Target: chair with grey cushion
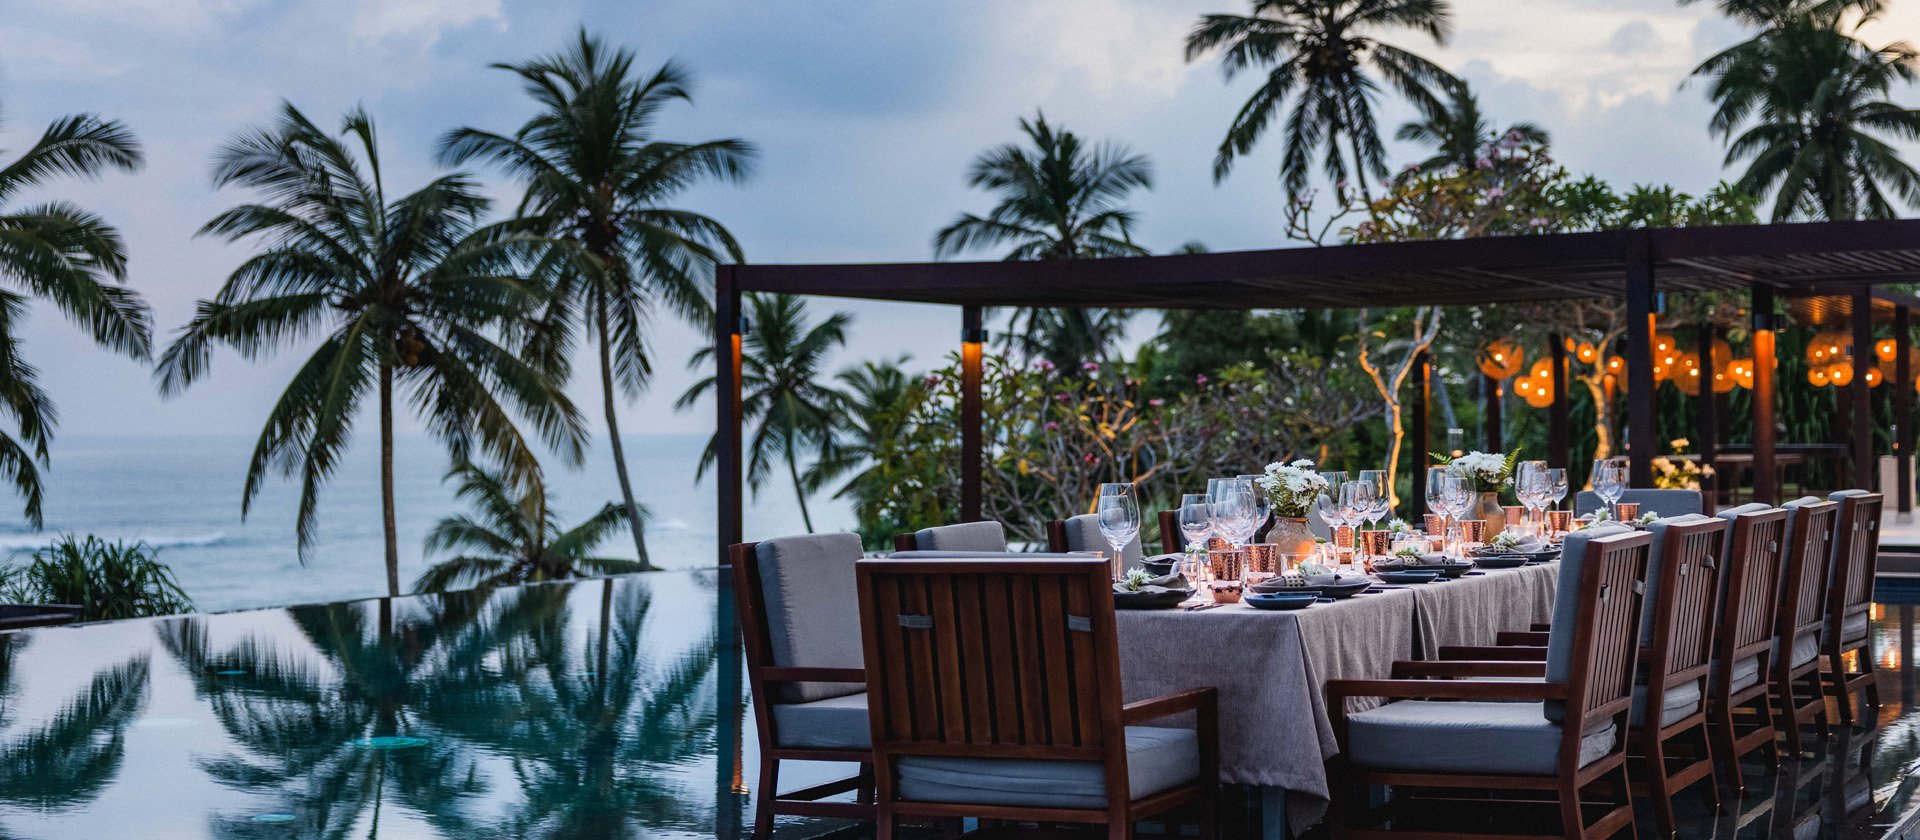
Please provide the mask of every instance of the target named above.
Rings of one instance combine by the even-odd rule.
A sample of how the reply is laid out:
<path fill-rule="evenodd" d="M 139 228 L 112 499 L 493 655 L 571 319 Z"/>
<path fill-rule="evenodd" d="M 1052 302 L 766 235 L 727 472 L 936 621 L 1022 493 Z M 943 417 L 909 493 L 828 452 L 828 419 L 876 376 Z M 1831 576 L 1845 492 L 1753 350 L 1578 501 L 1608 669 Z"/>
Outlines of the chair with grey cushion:
<path fill-rule="evenodd" d="M 1624 490 L 1619 502 L 1639 504 L 1641 514 L 1656 514 L 1660 517 L 1674 517 L 1689 514 L 1704 514 L 1703 496 L 1699 491 L 1682 489 L 1656 489 L 1634 488 Z M 1582 490 L 1576 496 L 1574 510 L 1576 514 L 1583 514 L 1607 507 L 1605 503 L 1594 491 Z"/>
<path fill-rule="evenodd" d="M 912 534 L 901 534 L 894 537 L 895 551 L 938 551 L 1005 552 L 1009 549 L 1004 526 L 997 521 L 980 521 L 920 529 Z"/>
<path fill-rule="evenodd" d="M 1841 503 L 1826 594 L 1826 615 L 1821 644 L 1826 695 L 1836 698 L 1841 723 L 1848 725 L 1873 720 L 1871 715 L 1860 717 L 1854 693 L 1861 692 L 1870 710 L 1876 713 L 1880 705 L 1872 646 L 1870 615 L 1874 590 L 1883 495 L 1862 490 L 1846 490 L 1833 493 L 1829 499 Z M 1856 652 L 1853 668 L 1849 670 L 1847 653 Z"/>
<path fill-rule="evenodd" d="M 1746 792 L 1740 759 L 1758 749 L 1767 749 L 1770 765 L 1778 766 L 1780 755 L 1768 681 L 1762 678 L 1770 672 L 1776 644 L 1778 621 L 1778 596 L 1789 511 L 1756 503 L 1725 510 L 1720 517 L 1731 522 L 1714 644 L 1713 669 L 1709 676 L 1707 693 L 1709 726 L 1718 759 L 1728 771 L 1728 786 L 1737 798 Z"/>
<path fill-rule="evenodd" d="M 1813 722 L 1822 740 L 1830 734 L 1820 671 L 1819 642 L 1825 614 L 1825 594 L 1840 504 L 1808 496 L 1784 504 L 1789 513 L 1785 542 L 1786 551 L 1779 593 L 1775 650 L 1769 679 L 1776 705 L 1776 724 L 1784 733 L 1789 755 L 1797 758 L 1805 752 L 1800 727 Z"/>
<path fill-rule="evenodd" d="M 730 546 L 735 597 L 760 743 L 760 766 L 754 837 L 768 838 L 775 814 L 870 820 L 873 784 L 865 675 L 860 645 L 855 568 L 863 553 L 862 541 L 854 534 L 821 534 L 779 538 Z M 851 762 L 861 766 L 858 775 L 784 794 L 777 793 L 780 763 L 785 760 Z M 857 802 L 821 801 L 849 791 L 857 791 Z"/>
<path fill-rule="evenodd" d="M 1055 520 L 1047 523 L 1049 551 L 1056 553 L 1079 552 L 1099 552 L 1105 557 L 1113 552 L 1099 526 L 1098 514 L 1083 514 L 1063 520 Z M 1139 567 L 1144 557 L 1140 536 L 1136 534 L 1133 540 L 1124 547 L 1117 569 L 1124 570 Z"/>
<path fill-rule="evenodd" d="M 1109 565 L 1104 559 L 1082 558 L 1031 563 L 990 560 L 871 560 L 858 563 L 860 618 L 874 712 L 871 720 L 876 786 L 876 836 L 890 840 L 900 817 L 924 816 L 1105 825 L 1109 838 L 1131 838 L 1135 821 L 1194 805 L 1204 840 L 1214 838 L 1218 770 L 1216 690 L 1205 688 L 1123 705 L 1117 629 Z M 1171 716 L 1192 714 L 1192 729 L 1148 725 Z"/>
<path fill-rule="evenodd" d="M 1401 819 L 1421 812 L 1369 807 L 1368 786 L 1393 785 L 1395 798 L 1461 790 L 1466 801 L 1484 796 L 1485 791 L 1532 790 L 1551 794 L 1557 803 L 1564 838 L 1598 838 L 1633 829 L 1633 810 L 1626 793 L 1625 744 L 1638 659 L 1644 583 L 1651 535 L 1602 526 L 1568 536 L 1556 590 L 1555 617 L 1544 661 L 1425 661 L 1396 663 L 1390 680 L 1334 680 L 1327 683 L 1328 708 L 1341 749 L 1331 764 L 1333 806 L 1328 820 L 1335 837 L 1392 837 L 1381 818 L 1392 816 L 1391 829 L 1426 836 L 1495 836 L 1512 824 L 1494 812 L 1470 834 L 1431 834 Z M 1395 701 L 1366 711 L 1348 713 L 1350 698 L 1387 698 Z"/>

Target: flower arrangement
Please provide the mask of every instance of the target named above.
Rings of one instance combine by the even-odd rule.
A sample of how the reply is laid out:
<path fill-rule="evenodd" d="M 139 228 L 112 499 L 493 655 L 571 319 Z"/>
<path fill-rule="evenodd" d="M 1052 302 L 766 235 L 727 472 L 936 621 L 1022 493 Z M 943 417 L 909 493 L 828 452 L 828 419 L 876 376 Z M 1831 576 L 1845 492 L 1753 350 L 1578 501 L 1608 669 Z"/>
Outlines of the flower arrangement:
<path fill-rule="evenodd" d="M 1677 489 L 1700 490 L 1702 479 L 1715 474 L 1711 466 L 1699 464 L 1692 459 L 1666 456 L 1657 456 L 1650 461 L 1654 471 L 1654 486 L 1663 489 Z M 1683 437 L 1670 442 L 1671 451 L 1676 455 L 1690 448 L 1690 442 Z"/>
<path fill-rule="evenodd" d="M 1450 457 L 1441 453 L 1430 453 L 1436 464 L 1455 466 L 1457 471 L 1469 477 L 1478 493 L 1497 492 L 1505 488 L 1512 480 L 1518 461 L 1520 449 L 1506 454 L 1472 451 L 1457 457 Z"/>
<path fill-rule="evenodd" d="M 1515 532 L 1510 530 L 1505 530 L 1493 537 L 1490 542 L 1493 546 L 1506 549 L 1516 548 L 1523 543 L 1523 539 Z"/>
<path fill-rule="evenodd" d="M 1387 527 L 1388 533 L 1399 535 L 1413 534 L 1414 530 L 1410 524 L 1406 521 L 1397 517 L 1390 520 Z"/>
<path fill-rule="evenodd" d="M 1328 482 L 1314 470 L 1314 461 L 1307 459 L 1301 459 L 1285 465 L 1277 462 L 1268 464 L 1258 482 L 1269 497 L 1273 514 L 1280 517 L 1293 518 L 1304 518 L 1320 496 L 1328 490 Z"/>
<path fill-rule="evenodd" d="M 1122 581 L 1127 591 L 1137 592 L 1154 580 L 1154 576 L 1144 568 L 1137 567 L 1128 571 Z"/>

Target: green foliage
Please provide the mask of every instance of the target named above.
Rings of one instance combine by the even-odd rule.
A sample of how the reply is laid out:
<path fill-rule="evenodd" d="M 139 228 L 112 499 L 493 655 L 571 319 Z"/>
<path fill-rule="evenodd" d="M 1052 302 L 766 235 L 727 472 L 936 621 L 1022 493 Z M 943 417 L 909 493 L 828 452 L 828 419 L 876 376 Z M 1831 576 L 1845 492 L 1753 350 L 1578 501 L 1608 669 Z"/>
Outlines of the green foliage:
<path fill-rule="evenodd" d="M 158 559 L 159 551 L 142 542 L 108 542 L 92 535 L 80 537 L 67 533 L 22 561 L 0 566 L 0 600 L 14 603 L 79 605 L 82 609 L 82 619 L 90 621 L 167 615 L 192 611 L 192 601 L 177 583 L 170 568 Z"/>
<path fill-rule="evenodd" d="M 465 463 L 452 468 L 446 478 L 458 481 L 456 496 L 469 504 L 473 514 L 443 518 L 429 533 L 425 542 L 425 554 L 455 553 L 453 557 L 434 564 L 414 583 L 416 592 L 439 592 L 458 587 L 490 587 L 594 575 L 622 574 L 642 570 L 637 561 L 597 556 L 594 551 L 626 521 L 626 508 L 609 502 L 583 523 L 562 529 L 542 483 L 520 488 L 501 472 Z"/>

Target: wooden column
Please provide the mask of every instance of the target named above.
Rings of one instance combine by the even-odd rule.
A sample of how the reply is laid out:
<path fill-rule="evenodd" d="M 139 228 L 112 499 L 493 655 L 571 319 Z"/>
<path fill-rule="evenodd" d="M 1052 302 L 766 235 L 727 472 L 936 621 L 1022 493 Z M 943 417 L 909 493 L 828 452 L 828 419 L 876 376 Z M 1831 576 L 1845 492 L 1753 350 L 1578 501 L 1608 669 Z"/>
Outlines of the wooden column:
<path fill-rule="evenodd" d="M 1872 328 L 1872 296 L 1870 287 L 1864 287 L 1853 295 L 1851 317 L 1853 341 L 1853 376 L 1849 394 L 1852 410 L 1853 459 L 1854 463 L 1852 487 L 1873 490 L 1875 470 L 1870 389 L 1866 373 L 1873 367 L 1875 359 Z"/>
<path fill-rule="evenodd" d="M 1655 385 L 1652 350 L 1654 278 L 1654 256 L 1651 249 L 1651 236 L 1645 231 L 1636 231 L 1629 235 L 1626 252 L 1627 390 L 1629 481 L 1631 488 L 1652 487 L 1652 459 L 1657 451 L 1657 417 L 1655 413 Z"/>
<path fill-rule="evenodd" d="M 963 309 L 962 346 L 961 421 L 961 493 L 959 517 L 962 522 L 973 522 L 983 519 L 983 433 L 982 380 L 984 333 L 981 307 L 966 305 Z"/>
<path fill-rule="evenodd" d="M 743 496 L 741 346 L 741 296 L 736 284 L 733 265 L 719 265 L 716 270 L 714 334 L 715 345 L 716 459 L 717 509 L 719 566 L 729 567 L 728 547 L 743 541 Z"/>
<path fill-rule="evenodd" d="M 1430 431 L 1429 403 L 1431 394 L 1432 365 L 1429 350 L 1420 350 L 1413 360 L 1412 376 L 1416 384 L 1412 412 L 1412 445 L 1415 451 L 1412 461 L 1413 467 L 1410 479 L 1410 493 L 1413 505 L 1412 521 L 1419 522 L 1427 512 L 1425 499 L 1426 485 L 1426 474 L 1429 458 L 1431 436 Z"/>
<path fill-rule="evenodd" d="M 1891 383 L 1894 427 L 1891 434 L 1898 486 L 1896 493 L 1897 511 L 1901 513 L 1911 512 L 1913 500 L 1912 452 L 1908 441 L 1913 440 L 1912 411 L 1915 394 L 1913 382 L 1911 343 L 1911 312 L 1906 306 L 1897 306 L 1894 316 L 1892 338 L 1896 343 L 1895 372 Z"/>
<path fill-rule="evenodd" d="M 1718 395 L 1713 387 L 1716 370 L 1713 365 L 1712 349 L 1720 331 L 1710 323 L 1703 322 L 1698 328 L 1698 339 L 1701 375 L 1696 407 L 1695 451 L 1699 454 L 1699 463 L 1707 468 L 1714 465 L 1717 452 L 1719 423 L 1718 418 Z M 1706 478 L 1703 488 L 1709 500 L 1717 499 L 1718 475 L 1717 470 L 1713 476 Z"/>
<path fill-rule="evenodd" d="M 1548 338 L 1548 350 L 1551 361 L 1550 385 L 1552 389 L 1553 400 L 1549 407 L 1546 460 L 1551 468 L 1569 468 L 1571 461 L 1570 387 L 1571 379 L 1564 337 L 1558 334 L 1550 334 Z"/>
<path fill-rule="evenodd" d="M 1483 374 L 1482 383 L 1484 401 L 1483 422 L 1483 434 L 1486 452 L 1503 452 L 1503 431 L 1502 400 L 1504 389 L 1502 380 Z"/>
<path fill-rule="evenodd" d="M 1752 424 L 1754 500 L 1773 505 L 1780 501 L 1775 462 L 1776 447 L 1775 414 L 1777 316 L 1774 311 L 1774 288 L 1763 284 L 1755 284 L 1751 290 L 1750 303 L 1754 373 L 1752 400 Z"/>

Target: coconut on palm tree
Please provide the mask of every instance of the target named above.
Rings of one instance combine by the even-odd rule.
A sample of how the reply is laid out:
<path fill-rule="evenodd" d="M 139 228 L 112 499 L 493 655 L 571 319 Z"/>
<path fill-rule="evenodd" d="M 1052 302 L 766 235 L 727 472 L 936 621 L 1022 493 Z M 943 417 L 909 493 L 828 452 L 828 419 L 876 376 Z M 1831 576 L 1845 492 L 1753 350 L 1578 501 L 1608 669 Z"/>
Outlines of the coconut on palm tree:
<path fill-rule="evenodd" d="M 1500 143 L 1545 145 L 1550 141 L 1547 132 L 1531 122 L 1515 123 L 1496 134 L 1480 108 L 1477 96 L 1462 82 L 1451 87 L 1446 102 L 1437 110 L 1428 112 L 1423 119 L 1404 123 L 1395 134 L 1397 140 L 1420 143 L 1434 150 L 1431 156 L 1413 165 L 1417 172 L 1434 172 L 1449 168 L 1471 170 L 1487 157 L 1488 149 Z"/>
<path fill-rule="evenodd" d="M 445 174 L 413 192 L 391 199 L 385 188 L 372 119 L 358 109 L 346 115 L 340 135 L 327 133 L 289 103 L 273 126 L 240 135 L 221 151 L 215 170 L 216 185 L 249 187 L 264 199 L 224 211 L 201 230 L 230 240 L 258 239 L 264 248 L 238 266 L 215 297 L 200 302 L 196 315 L 162 356 L 157 374 L 163 394 L 175 394 L 206 375 L 214 345 L 228 345 L 250 360 L 261 358 L 316 334 L 320 340 L 271 409 L 249 462 L 242 502 L 245 514 L 270 470 L 299 480 L 297 531 L 302 556 L 313 542 L 319 489 L 338 467 L 366 399 L 376 400 L 388 594 L 400 594 L 393 466 L 396 390 L 458 462 L 482 451 L 520 481 L 538 478 L 537 453 L 515 423 L 516 414 L 530 422 L 545 443 L 573 462 L 581 459 L 585 432 L 575 410 L 549 372 L 496 343 L 494 331 L 523 329 L 520 320 L 544 301 L 541 285 L 523 274 L 524 266 L 544 261 L 552 246 L 540 239 L 479 222 L 490 204 L 466 174 Z"/>
<path fill-rule="evenodd" d="M 849 314 L 839 311 L 816 323 L 810 323 L 803 300 L 797 296 L 748 294 L 744 302 L 750 330 L 742 340 L 742 421 L 755 427 L 748 446 L 747 482 L 756 494 L 772 473 L 776 460 L 784 460 L 807 532 L 814 530 L 806 500 L 811 488 L 801 475 L 800 457 L 821 452 L 829 444 L 843 397 L 825 380 L 824 369 L 830 353 L 845 343 Z M 709 375 L 695 382 L 676 402 L 676 408 L 685 409 L 715 387 L 715 378 Z M 717 432 L 703 453 L 696 474 L 701 475 L 717 460 Z M 711 365 L 712 347 L 701 347 L 693 353 L 688 365 L 697 369 Z"/>
<path fill-rule="evenodd" d="M 0 284 L 0 391 L 0 415 L 9 416 L 16 427 L 11 435 L 0 431 L 0 470 L 23 500 L 25 518 L 36 528 L 42 525 L 43 488 L 38 468 L 47 465 L 56 412 L 50 396 L 40 387 L 36 369 L 24 359 L 19 332 L 33 299 L 45 300 L 89 333 L 97 344 L 136 359 L 146 360 L 152 351 L 149 310 L 136 293 L 126 288 L 127 252 L 118 230 L 96 214 L 64 201 L 44 200 L 15 207 L 11 204 L 60 176 L 97 177 L 111 169 L 134 172 L 144 160 L 132 132 L 124 124 L 88 113 L 56 119 L 20 157 L 0 167 Z"/>
<path fill-rule="evenodd" d="M 565 359 L 577 338 L 595 342 L 602 402 L 617 477 L 640 563 L 652 568 L 616 416 L 619 397 L 642 394 L 651 380 L 652 362 L 647 345 L 653 315 L 660 308 L 700 324 L 711 319 L 711 304 L 704 291 L 711 267 L 723 257 L 741 261 L 741 248 L 716 219 L 670 205 L 689 188 L 710 179 L 740 182 L 748 176 L 757 153 L 751 144 L 735 138 L 683 143 L 656 137 L 659 112 L 676 103 L 691 103 L 689 72 L 671 61 L 648 75 L 636 71 L 633 52 L 610 47 L 582 30 L 575 45 L 563 53 L 520 64 L 495 65 L 516 74 L 539 110 L 511 135 L 464 127 L 445 137 L 441 156 L 450 161 L 486 160 L 506 169 L 526 186 L 520 216 L 547 235 L 572 242 L 579 252 L 556 283 L 529 349 L 556 371 L 566 371 Z"/>
<path fill-rule="evenodd" d="M 1727 166 L 1746 159 L 1748 167 L 1735 186 L 1753 195 L 1773 195 L 1771 218 L 1780 222 L 1796 216 L 1832 220 L 1894 217 L 1899 204 L 1920 205 L 1920 176 L 1889 141 L 1920 139 L 1920 109 L 1905 107 L 1889 99 L 1892 87 L 1913 82 L 1920 67 L 1920 52 L 1902 41 L 1875 49 L 1855 38 L 1841 10 L 1820 8 L 1769 23 L 1757 35 L 1706 60 L 1693 73 L 1709 80 L 1708 95 L 1717 105 L 1709 126 L 1713 133 L 1728 139 Z"/>
<path fill-rule="evenodd" d="M 1205 14 L 1189 34 L 1185 50 L 1188 61 L 1219 51 L 1224 74 L 1229 80 L 1244 72 L 1264 72 L 1264 80 L 1232 120 L 1213 163 L 1216 182 L 1228 174 L 1235 159 L 1250 152 L 1267 128 L 1287 108 L 1281 176 L 1290 196 L 1304 194 L 1316 156 L 1326 176 L 1345 194 L 1349 183 L 1357 185 L 1363 197 L 1369 195 L 1367 180 L 1386 175 L 1385 152 L 1373 108 L 1384 83 L 1426 114 L 1442 110 L 1432 87 L 1458 84 L 1449 72 L 1419 55 L 1380 40 L 1383 34 L 1410 30 L 1443 44 L 1450 31 L 1451 3 L 1447 0 L 1253 0 L 1250 14 Z"/>
<path fill-rule="evenodd" d="M 446 477 L 459 480 L 456 496 L 468 503 L 474 513 L 443 518 L 428 534 L 425 545 L 426 554 L 455 553 L 432 566 L 416 581 L 415 592 L 436 592 L 458 587 L 490 587 L 584 576 L 618 574 L 641 570 L 637 561 L 595 555 L 597 547 L 625 522 L 626 508 L 609 502 L 587 520 L 563 530 L 543 482 L 517 483 L 499 471 L 468 464 L 456 465 Z"/>
<path fill-rule="evenodd" d="M 1070 131 L 1050 125 L 1041 113 L 1032 121 L 1019 121 L 1028 145 L 1010 143 L 995 147 L 977 157 L 968 170 L 968 185 L 994 193 L 998 201 L 985 216 L 967 213 L 934 235 L 935 257 L 947 257 L 974 250 L 1007 247 L 1006 260 L 1050 260 L 1146 255 L 1149 251 L 1133 242 L 1131 235 L 1136 216 L 1124 203 L 1134 190 L 1152 187 L 1152 166 L 1148 159 L 1121 144 L 1087 144 Z M 1035 308 L 1018 315 L 1012 334 L 1028 357 L 1043 357 L 1071 370 L 1084 361 L 1103 358 L 1124 331 L 1127 315 L 1107 310 Z"/>

